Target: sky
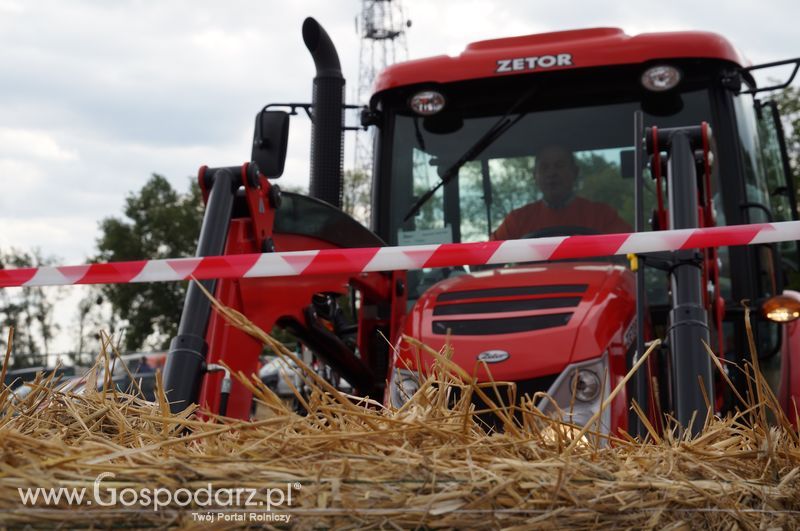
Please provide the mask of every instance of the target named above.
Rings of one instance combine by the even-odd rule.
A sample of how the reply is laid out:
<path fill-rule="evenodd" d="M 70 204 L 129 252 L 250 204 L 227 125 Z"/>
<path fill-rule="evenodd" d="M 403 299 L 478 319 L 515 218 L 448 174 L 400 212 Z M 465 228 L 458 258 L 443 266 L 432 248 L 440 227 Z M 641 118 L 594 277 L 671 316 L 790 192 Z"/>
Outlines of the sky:
<path fill-rule="evenodd" d="M 253 120 L 259 109 L 269 102 L 310 101 L 314 65 L 300 37 L 303 18 L 313 15 L 327 30 L 338 49 L 347 83 L 347 101 L 355 101 L 360 43 L 355 21 L 362 3 L 357 0 L 299 0 L 295 1 L 73 0 L 0 0 L 0 249 L 38 250 L 64 264 L 80 264 L 95 253 L 99 221 L 110 216 L 120 216 L 126 195 L 141 188 L 153 172 L 166 176 L 179 191 L 185 191 L 199 166 L 237 165 L 249 159 Z M 409 59 L 442 54 L 457 55 L 470 41 L 584 27 L 615 26 L 631 34 L 653 31 L 701 29 L 725 34 L 754 64 L 800 56 L 800 2 L 787 0 L 706 2 L 688 1 L 636 1 L 402 0 L 404 15 L 413 22 L 406 32 Z M 310 127 L 306 118 L 293 118 L 286 169 L 280 185 L 307 186 Z M 346 135 L 346 150 L 350 153 L 354 139 Z M 344 166 L 353 164 L 349 154 Z"/>

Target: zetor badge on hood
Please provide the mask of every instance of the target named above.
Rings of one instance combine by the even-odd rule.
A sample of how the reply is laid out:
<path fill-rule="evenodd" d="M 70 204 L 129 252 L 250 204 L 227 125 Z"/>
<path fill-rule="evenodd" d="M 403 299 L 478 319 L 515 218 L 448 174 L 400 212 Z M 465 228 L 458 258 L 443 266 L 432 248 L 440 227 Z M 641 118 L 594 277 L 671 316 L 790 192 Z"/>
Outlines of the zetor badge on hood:
<path fill-rule="evenodd" d="M 533 70 L 540 68 L 550 68 L 558 66 L 569 66 L 573 65 L 571 54 L 563 54 L 536 56 L 497 60 L 497 64 L 496 73 L 500 73 L 516 71 Z"/>
<path fill-rule="evenodd" d="M 504 361 L 510 357 L 509 353 L 503 350 L 489 350 L 480 353 L 477 357 L 477 361 L 482 361 L 488 363 L 498 363 Z"/>

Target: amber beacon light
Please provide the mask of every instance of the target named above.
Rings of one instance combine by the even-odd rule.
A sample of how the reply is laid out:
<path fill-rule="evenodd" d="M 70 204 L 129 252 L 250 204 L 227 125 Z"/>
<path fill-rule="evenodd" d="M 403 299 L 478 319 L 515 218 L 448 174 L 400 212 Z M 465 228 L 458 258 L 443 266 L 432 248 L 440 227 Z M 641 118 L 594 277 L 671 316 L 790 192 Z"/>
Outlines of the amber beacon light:
<path fill-rule="evenodd" d="M 773 322 L 782 323 L 792 322 L 800 317 L 800 301 L 792 297 L 784 295 L 778 295 L 767 300 L 762 307 L 762 311 L 765 317 Z"/>

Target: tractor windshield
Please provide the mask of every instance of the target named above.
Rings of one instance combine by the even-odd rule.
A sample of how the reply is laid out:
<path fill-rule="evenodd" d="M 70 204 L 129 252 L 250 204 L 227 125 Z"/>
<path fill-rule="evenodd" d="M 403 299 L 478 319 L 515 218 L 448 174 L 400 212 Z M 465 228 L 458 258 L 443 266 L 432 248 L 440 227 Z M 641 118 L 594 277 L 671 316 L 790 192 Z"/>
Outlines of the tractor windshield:
<path fill-rule="evenodd" d="M 441 181 L 441 175 L 490 129 L 529 85 L 518 82 L 519 91 L 496 94 L 497 103 L 486 102 L 492 92 L 476 91 L 471 101 L 468 83 L 456 94 L 443 94 L 447 105 L 440 113 L 425 117 L 401 107 L 393 120 L 389 243 L 397 245 L 452 242 L 468 242 L 559 234 L 632 232 L 634 212 L 633 155 L 633 111 L 645 108 L 645 124 L 669 127 L 711 122 L 707 91 L 691 89 L 652 106 L 661 116 L 648 113 L 650 102 L 642 102 L 642 91 L 637 85 L 627 99 L 615 83 L 609 85 L 610 93 L 581 94 L 581 86 L 571 85 L 572 105 L 562 105 L 568 97 L 563 90 L 553 90 L 558 80 L 548 82 L 549 90 L 538 87 L 530 105 L 508 117 L 514 123 L 479 154 L 461 166 L 457 175 L 430 197 L 412 218 L 403 220 L 418 198 Z M 646 206 L 655 204 L 654 185 L 646 179 Z"/>
<path fill-rule="evenodd" d="M 390 167 L 385 161 L 382 171 L 391 173 L 386 196 L 389 208 L 383 211 L 383 237 L 393 246 L 561 235 L 632 232 L 634 224 L 633 116 L 636 109 L 645 111 L 645 126 L 673 127 L 712 122 L 708 80 L 686 79 L 681 90 L 664 96 L 646 92 L 637 81 L 641 70 L 616 68 L 581 72 L 553 73 L 464 82 L 436 88 L 446 101 L 443 110 L 430 116 L 419 116 L 407 104 L 416 91 L 393 94 L 385 99 L 392 111 L 389 122 L 391 134 L 384 136 L 384 153 L 391 152 Z M 404 219 L 420 197 L 441 182 L 441 176 L 490 131 L 533 87 L 533 95 L 506 118 L 512 124 L 467 162 L 408 219 Z M 648 218 L 656 202 L 654 182 L 646 178 L 645 213 Z"/>

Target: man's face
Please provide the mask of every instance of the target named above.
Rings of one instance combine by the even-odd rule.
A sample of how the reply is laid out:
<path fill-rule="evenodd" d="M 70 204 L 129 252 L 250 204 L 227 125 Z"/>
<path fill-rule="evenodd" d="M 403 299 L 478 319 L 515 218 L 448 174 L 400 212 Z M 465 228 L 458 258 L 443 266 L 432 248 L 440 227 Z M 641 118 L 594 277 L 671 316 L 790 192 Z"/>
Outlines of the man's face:
<path fill-rule="evenodd" d="M 534 172 L 534 178 L 538 188 L 542 191 L 545 201 L 551 204 L 562 205 L 572 193 L 577 175 L 578 170 L 569 151 L 560 147 L 547 147 L 537 154 Z"/>

